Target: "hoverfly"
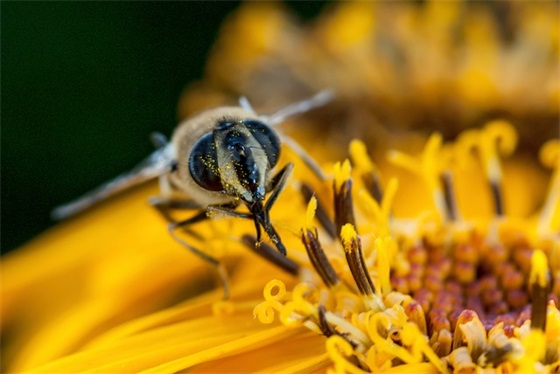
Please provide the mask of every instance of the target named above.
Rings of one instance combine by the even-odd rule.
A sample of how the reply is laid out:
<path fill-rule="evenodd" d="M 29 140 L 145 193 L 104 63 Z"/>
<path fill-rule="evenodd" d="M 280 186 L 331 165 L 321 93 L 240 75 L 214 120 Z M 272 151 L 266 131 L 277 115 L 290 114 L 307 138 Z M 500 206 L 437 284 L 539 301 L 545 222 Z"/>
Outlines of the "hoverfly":
<path fill-rule="evenodd" d="M 176 230 L 208 218 L 209 213 L 221 213 L 229 216 L 253 219 L 256 232 L 257 246 L 261 243 L 263 230 L 279 252 L 286 256 L 286 248 L 270 220 L 269 212 L 284 187 L 293 168 L 293 163 L 286 164 L 278 172 L 272 173 L 279 160 L 281 144 L 290 147 L 320 179 L 325 179 L 321 169 L 299 144 L 289 137 L 276 131 L 274 127 L 288 118 L 327 104 L 334 97 L 331 91 L 322 91 L 311 98 L 289 105 L 270 115 L 258 115 L 244 96 L 239 99 L 239 106 L 221 107 L 207 110 L 180 123 L 169 141 L 161 134 L 152 135 L 152 140 L 158 149 L 132 170 L 119 176 L 77 199 L 53 210 L 52 217 L 58 220 L 71 216 L 119 192 L 152 179 L 160 178 L 160 195 L 150 199 L 150 204 L 159 210 L 168 221 L 168 231 L 181 245 L 201 258 L 217 267 L 224 285 L 224 295 L 228 295 L 227 277 L 219 260 L 187 243 L 175 234 Z M 175 221 L 170 214 L 171 209 L 198 209 L 199 213 L 183 221 Z M 249 212 L 235 210 L 239 205 L 244 205 Z"/>

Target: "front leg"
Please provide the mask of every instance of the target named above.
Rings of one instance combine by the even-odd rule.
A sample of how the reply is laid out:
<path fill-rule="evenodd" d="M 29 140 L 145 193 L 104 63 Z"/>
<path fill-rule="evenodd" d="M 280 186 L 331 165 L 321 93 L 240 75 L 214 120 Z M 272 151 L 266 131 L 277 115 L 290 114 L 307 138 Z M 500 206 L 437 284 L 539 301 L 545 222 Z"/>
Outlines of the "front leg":
<path fill-rule="evenodd" d="M 182 200 L 168 197 L 164 196 L 152 196 L 147 202 L 152 206 L 169 222 L 177 222 L 171 215 L 172 210 L 197 210 L 203 208 L 193 200 Z"/>
<path fill-rule="evenodd" d="M 167 229 L 172 238 L 176 241 L 183 247 L 204 261 L 216 268 L 220 279 L 223 285 L 224 293 L 223 299 L 229 299 L 229 285 L 227 272 L 223 264 L 218 259 L 199 249 L 191 245 L 179 237 L 176 233 L 176 229 L 182 229 L 187 231 L 194 236 L 199 236 L 194 232 L 189 230 L 191 225 L 208 219 L 208 213 L 206 209 L 202 209 L 200 205 L 191 200 L 179 200 L 161 196 L 157 196 L 150 199 L 149 203 L 157 209 L 169 223 Z M 173 210 L 193 210 L 198 209 L 197 213 L 187 219 L 180 221 L 175 220 L 170 213 Z M 222 209 L 226 209 L 230 205 L 225 205 Z"/>
<path fill-rule="evenodd" d="M 271 194 L 268 200 L 265 205 L 265 211 L 267 212 L 270 210 L 284 188 L 287 181 L 294 167 L 293 163 L 290 162 L 279 171 L 272 179 L 270 183 L 270 188 Z"/>

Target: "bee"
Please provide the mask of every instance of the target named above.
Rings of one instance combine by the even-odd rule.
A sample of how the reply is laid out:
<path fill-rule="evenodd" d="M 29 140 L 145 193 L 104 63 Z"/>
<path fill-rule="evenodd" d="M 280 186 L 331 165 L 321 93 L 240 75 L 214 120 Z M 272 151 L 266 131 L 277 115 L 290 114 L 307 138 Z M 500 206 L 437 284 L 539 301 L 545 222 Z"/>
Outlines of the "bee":
<path fill-rule="evenodd" d="M 280 155 L 282 143 L 291 148 L 320 179 L 326 179 L 317 164 L 298 143 L 289 137 L 275 130 L 275 126 L 294 116 L 324 105 L 332 100 L 333 92 L 325 90 L 308 99 L 289 105 L 268 116 L 257 114 L 245 97 L 240 97 L 239 106 L 221 107 L 207 110 L 179 124 L 169 141 L 161 134 L 152 135 L 152 140 L 157 148 L 150 156 L 130 171 L 119 176 L 77 199 L 52 210 L 52 218 L 59 220 L 72 216 L 105 199 L 133 186 L 158 178 L 160 183 L 160 195 L 150 198 L 149 203 L 161 212 L 168 222 L 168 231 L 178 243 L 205 261 L 217 267 L 224 286 L 224 297 L 228 295 L 227 275 L 219 260 L 187 243 L 176 235 L 175 231 L 206 219 L 214 213 L 220 213 L 228 216 L 252 219 L 254 223 L 258 247 L 262 241 L 262 231 L 266 234 L 279 252 L 285 256 L 287 251 L 270 219 L 269 212 L 283 189 L 293 168 L 293 163 L 288 163 L 274 174 Z M 199 209 L 198 213 L 183 221 L 175 221 L 169 212 L 174 209 Z M 248 211 L 235 210 L 243 204 Z"/>

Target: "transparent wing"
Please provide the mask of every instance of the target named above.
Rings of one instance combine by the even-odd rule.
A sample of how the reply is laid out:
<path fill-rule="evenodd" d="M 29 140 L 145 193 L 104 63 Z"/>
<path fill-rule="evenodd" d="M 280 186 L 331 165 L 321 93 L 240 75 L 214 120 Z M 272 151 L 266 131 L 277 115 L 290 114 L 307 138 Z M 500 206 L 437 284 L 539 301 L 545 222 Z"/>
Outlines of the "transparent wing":
<path fill-rule="evenodd" d="M 130 171 L 120 175 L 114 179 L 102 185 L 71 202 L 57 207 L 51 213 L 51 217 L 56 220 L 62 220 L 78 213 L 97 203 L 122 191 L 145 182 L 159 177 L 171 171 L 174 160 L 174 151 L 171 144 L 167 144 L 153 153 Z"/>

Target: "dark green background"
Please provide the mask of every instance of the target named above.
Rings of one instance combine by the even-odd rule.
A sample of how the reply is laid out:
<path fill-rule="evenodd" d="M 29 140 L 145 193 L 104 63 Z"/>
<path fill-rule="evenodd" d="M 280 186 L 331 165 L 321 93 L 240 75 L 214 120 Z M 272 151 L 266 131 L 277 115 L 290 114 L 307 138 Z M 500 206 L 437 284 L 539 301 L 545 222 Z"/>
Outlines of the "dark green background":
<path fill-rule="evenodd" d="M 189 83 L 201 78 L 206 57 L 224 18 L 240 4 L 232 2 L 1 2 L 1 160 L 2 166 L 1 215 L 2 253 L 11 250 L 53 224 L 48 213 L 55 206 L 69 200 L 126 170 L 149 154 L 153 149 L 148 137 L 154 130 L 170 135 L 176 123 L 176 104 L 181 91 Z M 306 19 L 318 14 L 323 3 L 288 3 L 301 18 Z"/>

